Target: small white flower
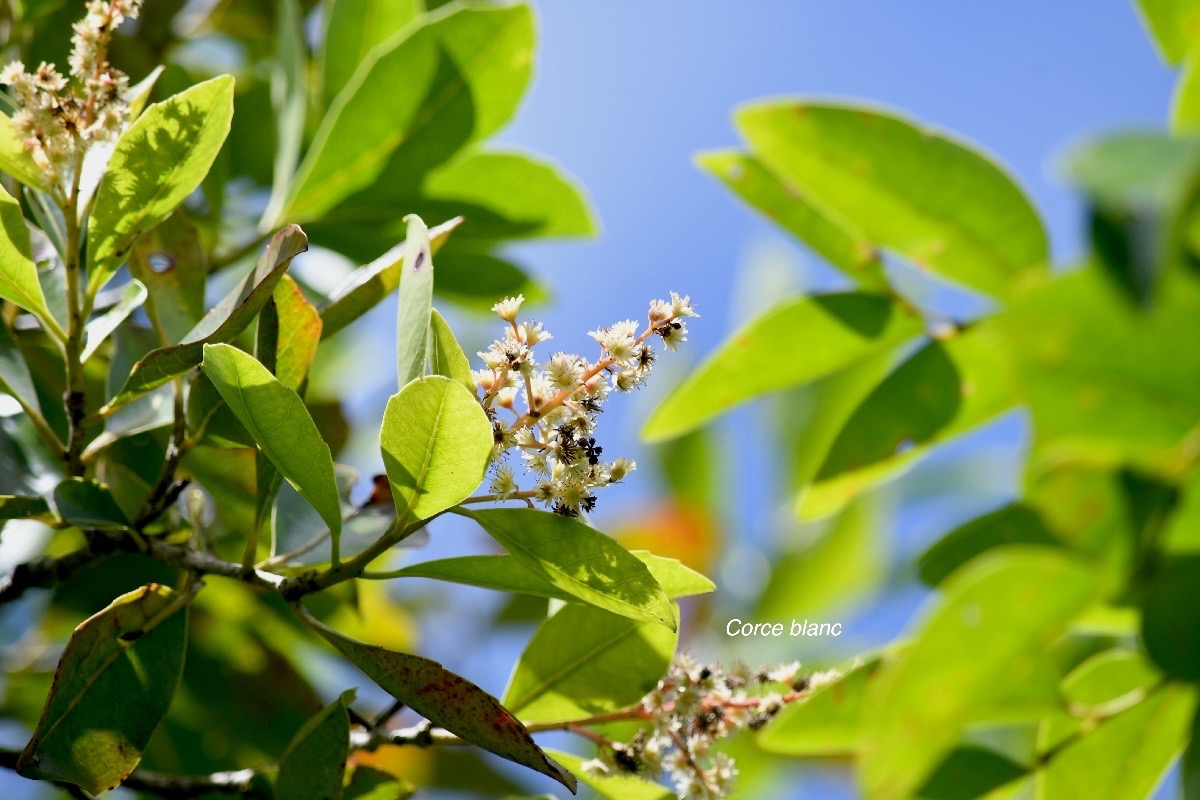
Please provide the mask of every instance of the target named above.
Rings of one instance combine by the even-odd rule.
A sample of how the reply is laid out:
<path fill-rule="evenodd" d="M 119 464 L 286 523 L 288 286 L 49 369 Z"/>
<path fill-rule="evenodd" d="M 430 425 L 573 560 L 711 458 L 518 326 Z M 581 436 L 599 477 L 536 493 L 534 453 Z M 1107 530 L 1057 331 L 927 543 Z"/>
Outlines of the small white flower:
<path fill-rule="evenodd" d="M 517 314 L 524 300 L 523 294 L 520 294 L 515 297 L 507 297 L 503 300 L 492 307 L 492 311 L 496 313 L 501 319 L 511 323 L 515 322 Z"/>
<path fill-rule="evenodd" d="M 635 461 L 622 457 L 618 457 L 608 466 L 608 480 L 611 482 L 619 482 L 636 469 L 637 465 Z"/>
<path fill-rule="evenodd" d="M 677 293 L 672 291 L 670 293 L 672 316 L 676 318 L 683 317 L 698 317 L 699 315 L 695 312 L 693 304 L 689 296 L 680 297 Z"/>
<path fill-rule="evenodd" d="M 496 495 L 498 499 L 505 499 L 510 497 L 518 491 L 518 488 L 513 471 L 507 464 L 500 464 L 496 468 L 492 479 L 490 483 L 490 489 L 492 493 Z"/>

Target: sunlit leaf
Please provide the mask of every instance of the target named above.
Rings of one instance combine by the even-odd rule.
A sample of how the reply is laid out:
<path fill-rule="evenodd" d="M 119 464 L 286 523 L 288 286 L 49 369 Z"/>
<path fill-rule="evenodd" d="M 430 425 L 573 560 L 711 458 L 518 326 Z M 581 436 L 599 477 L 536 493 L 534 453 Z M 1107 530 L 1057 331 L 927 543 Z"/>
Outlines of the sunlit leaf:
<path fill-rule="evenodd" d="M 596 777 L 583 770 L 584 759 L 572 754 L 555 750 L 547 750 L 548 754 L 579 776 L 582 782 L 604 800 L 676 800 L 677 795 L 660 785 L 636 776 L 620 775 Z"/>
<path fill-rule="evenodd" d="M 322 321 L 316 309 L 305 297 L 302 290 L 290 276 L 284 275 L 273 292 L 273 297 L 278 323 L 274 372 L 279 381 L 290 388 L 299 392 L 307 377 L 321 339 Z"/>
<path fill-rule="evenodd" d="M 13 397 L 27 413 L 40 413 L 39 402 L 35 386 L 24 356 L 6 323 L 0 318 L 0 391 Z"/>
<path fill-rule="evenodd" d="M 342 529 L 342 515 L 331 455 L 302 401 L 293 390 L 281 383 L 251 356 L 230 345 L 205 345 L 202 367 L 226 403 L 254 439 L 260 450 L 299 493 L 309 501 L 329 527 L 335 543 Z"/>
<path fill-rule="evenodd" d="M 700 166 L 719 179 L 745 202 L 801 241 L 832 265 L 868 287 L 879 288 L 885 281 L 881 257 L 876 247 L 868 240 L 807 200 L 802 191 L 774 174 L 756 156 L 732 150 L 701 153 L 697 160 Z"/>
<path fill-rule="evenodd" d="M 8 300 L 37 315 L 44 321 L 53 321 L 38 276 L 37 268 L 32 258 L 30 233 L 27 227 L 18 201 L 0 186 L 0 299 Z"/>
<path fill-rule="evenodd" d="M 923 783 L 953 747 L 972 713 L 1004 694 L 1006 687 L 1018 685 L 1044 654 L 1044 649 L 1095 596 L 1095 579 L 1082 564 L 1046 548 L 1016 546 L 992 551 L 951 577 L 943 586 L 943 596 L 921 624 L 908 648 L 894 661 L 885 664 L 868 697 L 869 709 L 861 777 L 866 796 L 875 800 L 906 797 Z"/>
<path fill-rule="evenodd" d="M 1016 402 L 1004 341 L 988 328 L 979 325 L 946 341 L 932 340 L 908 358 L 866 397 L 845 423 L 815 477 L 815 482 L 802 496 L 800 510 L 803 517 L 819 517 L 832 512 L 865 489 L 889 477 L 924 454 L 933 445 L 978 426 L 1011 408 Z"/>
<path fill-rule="evenodd" d="M 1041 220 L 1025 194 L 1002 168 L 962 143 L 892 114 L 870 108 L 787 101 L 749 105 L 737 113 L 737 124 L 755 156 L 804 195 L 861 237 L 894 250 L 914 263 L 948 279 L 989 294 L 1004 296 L 1031 276 L 1045 272 L 1048 258 L 1047 241 Z"/>
<path fill-rule="evenodd" d="M 1114 648 L 1091 657 L 1075 668 L 1062 680 L 1062 698 L 1077 711 L 1104 712 L 1104 707 L 1132 694 L 1151 687 L 1162 679 L 1162 675 L 1139 651 Z"/>
<path fill-rule="evenodd" d="M 1104 721 L 1055 753 L 1036 779 L 1040 798 L 1085 797 L 1101 800 L 1139 800 L 1150 796 L 1178 755 L 1183 751 L 1196 704 L 1194 688 L 1169 683 L 1140 703 Z"/>
<path fill-rule="evenodd" d="M 119 139 L 98 189 L 88 229 L 89 276 L 88 287 L 93 294 L 105 285 L 126 258 L 135 240 L 164 220 L 202 183 L 228 134 L 233 112 L 233 76 L 221 76 L 197 85 L 158 104 L 148 107 Z"/>
<path fill-rule="evenodd" d="M 414 787 L 406 781 L 382 770 L 363 765 L 359 765 L 353 768 L 341 800 L 406 800 L 414 795 L 416 791 Z"/>
<path fill-rule="evenodd" d="M 88 323 L 85 330 L 85 345 L 80 357 L 82 361 L 87 361 L 113 332 L 120 325 L 144 303 L 148 295 L 146 287 L 135 279 L 127 283 L 118 301 L 109 309 Z"/>
<path fill-rule="evenodd" d="M 276 233 L 253 271 L 200 320 L 178 345 L 155 349 L 137 363 L 122 388 L 108 403 L 109 407 L 120 406 L 142 393 L 146 392 L 199 365 L 203 358 L 204 345 L 229 342 L 248 327 L 271 297 L 277 284 L 293 258 L 307 249 L 307 238 L 297 226 L 291 225 Z"/>
<path fill-rule="evenodd" d="M 274 789 L 275 800 L 340 800 L 343 796 L 343 781 L 349 749 L 350 722 L 347 710 L 355 695 L 354 690 L 348 690 L 310 719 L 296 734 L 280 762 Z"/>
<path fill-rule="evenodd" d="M 82 623 L 74 632 L 63 653 L 38 726 L 17 763 L 18 770 L 28 777 L 71 782 L 96 795 L 121 783 L 137 765 L 152 734 L 166 712 L 181 676 L 186 642 L 187 615 L 179 610 L 178 596 L 167 587 L 152 584 L 117 598 L 110 606 Z"/>
<path fill-rule="evenodd" d="M 44 173 L 37 165 L 25 144 L 25 139 L 17 125 L 6 115 L 0 113 L 0 171 L 9 174 L 25 186 L 48 192 L 51 188 Z"/>
<path fill-rule="evenodd" d="M 371 50 L 387 40 L 419 16 L 425 9 L 421 0 L 334 0 L 329 4 L 328 19 L 320 52 L 322 71 L 322 88 L 326 107 L 351 79 L 357 68 L 366 60 Z"/>
<path fill-rule="evenodd" d="M 534 743 L 524 725 L 494 698 L 469 681 L 447 670 L 436 662 L 419 656 L 393 651 L 351 639 L 310 618 L 309 624 L 337 650 L 388 693 L 433 723 L 477 746 L 548 776 L 574 791 L 576 782 L 572 775 L 554 762 Z"/>
<path fill-rule="evenodd" d="M 528 509 L 497 509 L 462 512 L 474 519 L 495 539 L 531 571 L 560 590 L 596 607 L 633 619 L 659 622 L 674 630 L 676 626 L 674 608 L 664 591 L 646 565 L 609 537 L 579 520 L 550 512 Z"/>
<path fill-rule="evenodd" d="M 406 28 L 372 51 L 333 102 L 298 172 L 289 200 L 280 219 L 305 221 L 321 217 L 354 192 L 368 187 L 396 161 L 408 168 L 397 171 L 395 180 L 411 179 L 412 175 L 451 156 L 456 150 L 495 131 L 511 117 L 530 77 L 534 35 L 532 13 L 527 5 L 467 6 L 424 18 L 423 23 Z M 362 143 L 361 147 L 345 148 L 347 140 Z"/>
<path fill-rule="evenodd" d="M 388 574 L 392 577 L 420 577 L 482 587 L 499 591 L 527 594 L 570 602 L 577 599 L 528 569 L 520 559 L 510 555 L 470 555 L 417 563 Z M 664 558 L 645 551 L 631 551 L 632 555 L 643 561 L 668 597 L 672 599 L 715 591 L 715 585 L 707 578 L 674 559 Z"/>
<path fill-rule="evenodd" d="M 813 690 L 807 700 L 786 706 L 757 736 L 755 741 L 768 752 L 797 756 L 837 756 L 854 755 L 861 747 L 865 722 L 862 713 L 868 686 L 878 675 L 880 660 L 876 657 L 847 671 L 838 679 Z"/>
<path fill-rule="evenodd" d="M 1195 0 L 1134 0 L 1136 5 L 1163 59 L 1170 64 L 1177 64 L 1185 55 L 1194 43 L 1200 40 L 1200 3 Z"/>
<path fill-rule="evenodd" d="M 540 625 L 516 664 L 503 699 L 506 706 L 524 722 L 557 722 L 578 719 L 631 706 L 653 689 L 665 673 L 675 651 L 678 633 L 655 622 L 641 622 L 588 606 L 571 604 L 562 608 Z"/>
<path fill-rule="evenodd" d="M 1125 303 L 1097 268 L 1083 268 L 1063 276 L 1021 299 L 999 322 L 1016 357 L 1023 391 L 1031 410 L 1041 459 L 1054 463 L 1073 461 L 1105 465 L 1128 461 L 1155 469 L 1188 434 L 1200 416 L 1200 349 L 1171 346 L 1195 335 L 1195 320 L 1200 312 L 1200 290 L 1186 275 L 1167 275 L 1153 314 L 1145 314 Z"/>
<path fill-rule="evenodd" d="M 333 291 L 327 304 L 320 309 L 323 323 L 322 338 L 327 338 L 340 330 L 374 307 L 400 285 L 404 258 L 408 245 L 402 241 L 378 258 L 354 271 L 340 286 Z M 431 252 L 436 255 L 450 235 L 462 222 L 462 217 L 456 217 L 428 231 Z"/>
<path fill-rule="evenodd" d="M 303 12 L 297 0 L 281 0 L 276 16 L 276 51 L 271 76 L 272 108 L 276 122 L 276 145 L 271 195 L 263 219 L 274 219 L 285 200 L 300 156 L 305 129 L 306 111 L 309 97 L 308 74 L 308 54 L 305 36 Z"/>
<path fill-rule="evenodd" d="M 493 447 L 492 427 L 476 398 L 460 384 L 442 376 L 429 376 L 410 383 L 390 399 L 385 410 L 380 440 L 385 465 L 397 510 L 399 524 L 431 518 L 468 498 L 482 481 Z"/>
<path fill-rule="evenodd" d="M 430 172 L 419 185 L 400 181 L 383 181 L 354 197 L 326 217 L 324 225 L 337 225 L 344 221 L 398 237 L 403 233 L 398 218 L 406 212 L 417 214 L 428 220 L 448 219 L 461 214 L 466 220 L 455 241 L 577 237 L 594 235 L 597 228 L 584 191 L 558 167 L 519 153 L 477 151 L 468 153 Z"/>
<path fill-rule="evenodd" d="M 459 382 L 469 391 L 475 392 L 474 380 L 470 363 L 454 335 L 452 330 L 438 311 L 433 308 L 430 320 L 430 352 L 429 359 L 431 372 Z"/>
<path fill-rule="evenodd" d="M 409 382 L 425 375 L 426 360 L 429 353 L 430 325 L 434 279 L 434 268 L 429 234 L 423 221 L 415 215 L 405 216 L 407 226 L 404 257 L 401 270 L 397 323 L 397 350 L 398 366 L 397 373 L 399 388 L 403 389 Z"/>
<path fill-rule="evenodd" d="M 652 441 L 664 439 L 689 431 L 737 405 L 762 394 L 813 381 L 919 335 L 924 328 L 921 318 L 904 310 L 883 295 L 851 292 L 804 297 L 787 301 L 746 324 L 672 392 L 646 423 L 642 436 Z"/>

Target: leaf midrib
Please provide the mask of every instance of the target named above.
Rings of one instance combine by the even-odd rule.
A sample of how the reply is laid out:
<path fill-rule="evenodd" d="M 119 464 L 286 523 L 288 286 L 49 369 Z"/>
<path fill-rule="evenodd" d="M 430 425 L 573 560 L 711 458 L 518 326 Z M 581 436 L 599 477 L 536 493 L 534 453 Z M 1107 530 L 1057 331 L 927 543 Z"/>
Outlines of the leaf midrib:
<path fill-rule="evenodd" d="M 602 641 L 595 647 L 582 654 L 574 660 L 566 663 L 557 671 L 548 675 L 546 679 L 534 685 L 517 700 L 506 705 L 515 713 L 543 695 L 551 689 L 553 685 L 583 667 L 587 662 L 600 653 L 615 646 L 623 640 L 636 633 L 638 629 L 634 622 L 618 634 Z"/>

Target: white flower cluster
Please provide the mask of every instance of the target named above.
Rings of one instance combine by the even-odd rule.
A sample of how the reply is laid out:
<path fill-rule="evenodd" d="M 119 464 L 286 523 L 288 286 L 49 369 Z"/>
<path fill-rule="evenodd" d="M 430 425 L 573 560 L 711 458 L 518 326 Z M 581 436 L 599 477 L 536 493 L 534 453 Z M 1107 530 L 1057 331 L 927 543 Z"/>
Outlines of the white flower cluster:
<path fill-rule="evenodd" d="M 21 61 L 10 62 L 0 70 L 0 82 L 10 87 L 20 108 L 11 118 L 24 138 L 25 146 L 54 185 L 76 168 L 76 160 L 92 142 L 116 140 L 127 124 L 128 108 L 125 98 L 128 88 L 128 77 L 107 61 L 108 48 L 114 33 L 125 19 L 137 17 L 142 0 L 91 0 L 87 4 L 87 15 L 73 26 L 70 73 L 85 90 L 81 97 L 54 65 L 43 62 L 30 72 Z"/>
<path fill-rule="evenodd" d="M 656 355 L 648 340 L 655 335 L 674 351 L 687 338 L 686 319 L 697 315 L 689 298 L 671 292 L 670 299 L 651 302 L 646 330 L 638 334 L 639 323 L 628 320 L 589 333 L 602 348 L 596 361 L 558 351 L 541 364 L 534 358 L 534 346 L 553 338 L 540 323 L 518 321 L 518 313 L 524 297 L 507 298 L 492 308 L 508 325 L 504 335 L 479 355 L 486 366 L 474 374 L 482 405 L 494 424 L 495 446 L 490 499 L 537 501 L 566 516 L 577 516 L 594 508 L 596 500 L 593 489 L 621 481 L 637 464 L 625 458 L 605 461 L 594 434 L 597 417 L 611 391 L 628 392 L 640 386 L 650 374 Z M 526 470 L 535 477 L 536 485 L 521 489 L 515 468 L 503 459 L 512 449 L 520 452 Z M 512 413 L 512 420 L 500 417 L 500 409 Z M 523 396 L 523 408 L 517 408 L 518 398 Z"/>
<path fill-rule="evenodd" d="M 720 800 L 731 792 L 738 769 L 728 754 L 713 751 L 719 741 L 744 728 L 754 730 L 763 726 L 787 704 L 806 698 L 817 687 L 841 677 L 837 670 L 802 675 L 798 661 L 753 673 L 742 664 L 725 671 L 716 665 L 702 665 L 681 653 L 656 688 L 641 701 L 640 713 L 650 724 L 627 743 L 613 742 L 594 737 L 601 745 L 599 757 L 585 763 L 583 769 L 596 776 L 631 774 L 655 781 L 667 773 L 680 800 Z"/>

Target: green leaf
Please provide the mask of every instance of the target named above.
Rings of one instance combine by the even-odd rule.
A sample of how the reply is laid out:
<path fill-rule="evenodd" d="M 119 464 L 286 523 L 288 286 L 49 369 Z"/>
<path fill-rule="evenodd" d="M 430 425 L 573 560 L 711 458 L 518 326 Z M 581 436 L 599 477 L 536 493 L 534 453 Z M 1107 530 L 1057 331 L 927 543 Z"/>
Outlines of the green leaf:
<path fill-rule="evenodd" d="M 504 705 L 525 722 L 561 722 L 579 719 L 632 706 L 654 688 L 665 673 L 675 651 L 678 633 L 655 622 L 641 622 L 588 606 L 569 604 L 559 610 L 541 624 L 516 664 L 503 699 Z"/>
<path fill-rule="evenodd" d="M 205 345 L 202 368 L 229 407 L 254 439 L 260 450 L 289 482 L 314 508 L 329 527 L 335 545 L 334 560 L 338 560 L 336 544 L 342 528 L 342 516 L 332 457 L 302 401 L 293 390 L 281 383 L 251 356 L 228 344 Z"/>
<path fill-rule="evenodd" d="M 409 26 L 373 50 L 329 109 L 298 172 L 288 204 L 280 219 L 304 221 L 320 218 L 354 192 L 368 187 L 387 170 L 394 180 L 406 180 L 452 155 L 456 150 L 497 130 L 511 117 L 530 77 L 534 42 L 533 14 L 527 5 L 467 6 L 424 17 L 422 23 Z M 344 147 L 348 140 L 367 144 L 361 147 Z M 388 169 L 390 160 L 398 169 Z"/>
<path fill-rule="evenodd" d="M 86 530 L 120 531 L 129 527 L 129 521 L 114 498 L 107 486 L 88 479 L 74 477 L 63 480 L 55 487 L 53 498 L 58 515 L 66 522 Z"/>
<path fill-rule="evenodd" d="M 0 392 L 9 394 L 18 402 L 26 414 L 40 414 L 39 402 L 35 386 L 24 355 L 6 323 L 0 318 Z"/>
<path fill-rule="evenodd" d="M 871 683 L 879 674 L 880 658 L 874 657 L 849 669 L 838 679 L 815 688 L 804 702 L 790 704 L 780 711 L 756 737 L 757 744 L 766 751 L 784 755 L 807 757 L 833 757 L 854 755 L 861 749 L 865 722 L 863 715 L 864 701 Z"/>
<path fill-rule="evenodd" d="M 1093 655 L 1074 669 L 1063 679 L 1061 689 L 1062 696 L 1077 717 L 1086 714 L 1103 714 L 1106 706 L 1140 691 L 1148 689 L 1162 680 L 1162 675 L 1139 651 L 1115 648 Z"/>
<path fill-rule="evenodd" d="M 434 289 L 436 295 L 481 313 L 490 311 L 497 298 L 524 295 L 527 306 L 546 303 L 552 297 L 548 288 L 510 261 L 490 253 L 478 252 L 452 246 L 446 249 L 439 257 Z"/>
<path fill-rule="evenodd" d="M 1178 137 L 1200 131 L 1200 47 L 1193 47 L 1183 64 L 1172 97 L 1170 121 L 1170 131 Z"/>
<path fill-rule="evenodd" d="M 950 532 L 924 552 L 918 559 L 917 564 L 920 578 L 927 586 L 936 587 L 956 570 L 978 556 L 994 548 L 1012 544 L 1059 546 L 1060 542 L 1049 529 L 1036 510 L 1018 503 L 1013 503 L 969 521 Z"/>
<path fill-rule="evenodd" d="M 127 95 L 128 111 L 130 121 L 136 120 L 146 108 L 158 79 L 164 71 L 164 67 L 160 65 L 154 68 L 146 77 L 129 87 Z"/>
<path fill-rule="evenodd" d="M 359 65 L 366 61 L 371 50 L 387 40 L 423 13 L 424 9 L 422 0 L 333 0 L 329 8 L 324 40 L 321 47 L 322 85 L 325 106 L 329 106 L 333 100 L 350 81 Z"/>
<path fill-rule="evenodd" d="M 547 750 L 548 754 L 579 776 L 583 783 L 594 791 L 598 796 L 607 800 L 676 800 L 676 794 L 653 782 L 632 775 L 621 775 L 609 777 L 596 777 L 583 770 L 584 759 L 569 753 L 553 750 Z"/>
<path fill-rule="evenodd" d="M 415 794 L 415 788 L 406 781 L 382 770 L 363 765 L 353 767 L 350 778 L 342 796 L 344 800 L 407 800 Z"/>
<path fill-rule="evenodd" d="M 397 323 L 398 387 L 402 389 L 410 382 L 425 375 L 429 348 L 434 278 L 434 268 L 428 231 L 423 221 L 413 214 L 403 218 L 407 225 L 404 260 L 402 264 Z"/>
<path fill-rule="evenodd" d="M 433 308 L 430 320 L 430 369 L 435 374 L 444 376 L 460 383 L 470 392 L 475 393 L 474 379 L 469 361 L 454 335 L 452 330 L 438 311 Z"/>
<path fill-rule="evenodd" d="M 471 555 L 417 563 L 386 574 L 390 577 L 421 577 L 481 587 L 505 592 L 526 594 L 569 602 L 578 600 L 575 596 L 562 590 L 528 569 L 520 559 L 510 555 Z M 709 579 L 674 559 L 666 558 L 644 551 L 630 551 L 643 562 L 670 599 L 712 592 L 716 587 Z"/>
<path fill-rule="evenodd" d="M 431 518 L 468 498 L 483 480 L 493 447 L 492 427 L 477 399 L 460 384 L 439 375 L 414 380 L 390 399 L 385 410 L 380 440 L 384 462 L 397 510 L 397 525 Z"/>
<path fill-rule="evenodd" d="M 1038 773 L 1038 796 L 1046 798 L 1088 797 L 1097 800 L 1139 800 L 1150 796 L 1176 758 L 1185 747 L 1195 704 L 1195 689 L 1177 684 L 1168 684 L 1142 702 L 1101 723 L 1096 728 L 1054 754 L 1048 765 Z"/>
<path fill-rule="evenodd" d="M 343 782 L 349 750 L 350 722 L 347 710 L 355 695 L 355 690 L 348 690 L 310 719 L 295 736 L 281 759 L 274 789 L 275 800 L 340 800 L 343 795 Z"/>
<path fill-rule="evenodd" d="M 1191 556 L 1170 560 L 1153 576 L 1146 591 L 1143 607 L 1142 637 L 1148 654 L 1159 667 L 1169 675 L 1187 681 L 1200 681 L 1200 604 L 1195 603 L 1195 594 L 1200 576 L 1200 557 Z"/>
<path fill-rule="evenodd" d="M 44 519 L 48 520 L 52 518 L 52 513 L 49 505 L 44 498 L 37 497 L 6 495 L 0 495 L 0 521 L 19 519 Z"/>
<path fill-rule="evenodd" d="M 181 676 L 186 645 L 187 615 L 179 612 L 181 598 L 166 587 L 152 584 L 120 597 L 76 628 L 61 656 L 50 693 L 35 732 L 16 763 L 18 771 L 27 777 L 70 782 L 95 795 L 118 786 L 136 766 L 152 734 L 166 712 Z"/>
<path fill-rule="evenodd" d="M 127 265 L 132 276 L 146 286 L 149 295 L 146 302 L 146 310 L 158 335 L 160 345 L 167 346 L 181 342 L 205 314 L 205 293 L 208 270 L 205 253 L 197 230 L 183 211 L 179 210 L 153 230 L 140 237 L 135 243 Z"/>
<path fill-rule="evenodd" d="M 697 158 L 699 166 L 720 180 L 742 200 L 805 244 L 826 261 L 860 283 L 872 288 L 882 288 L 886 281 L 881 256 L 874 244 L 808 200 L 800 190 L 772 172 L 756 156 L 734 150 L 701 153 Z"/>
<path fill-rule="evenodd" d="M 1041 220 L 1024 193 L 1004 170 L 959 142 L 897 116 L 874 109 L 799 102 L 767 102 L 744 107 L 737 115 L 737 126 L 753 152 L 769 169 L 859 236 L 893 250 L 922 267 L 981 292 L 1003 296 L 1029 278 L 1046 272 L 1049 248 Z"/>
<path fill-rule="evenodd" d="M 303 12 L 296 0 L 284 0 L 279 4 L 276 16 L 276 51 L 271 76 L 272 108 L 276 122 L 276 144 L 271 195 L 263 216 L 264 220 L 274 220 L 285 201 L 299 159 L 304 136 L 307 105 L 309 96 L 308 77 L 308 55 L 305 37 Z"/>
<path fill-rule="evenodd" d="M 1087 194 L 1090 206 L 1090 225 L 1093 250 L 1109 277 L 1136 303 L 1147 305 L 1154 298 L 1162 272 L 1182 266 L 1197 265 L 1189 243 L 1188 222 L 1200 202 L 1200 142 L 1189 139 L 1174 139 L 1164 133 L 1140 132 L 1105 135 L 1072 150 L 1064 166 L 1068 179 Z"/>
<path fill-rule="evenodd" d="M 52 191 L 45 175 L 36 163 L 25 145 L 25 140 L 17 126 L 10 117 L 0 113 L 0 171 L 10 175 L 25 186 L 47 192 Z"/>
<path fill-rule="evenodd" d="M 358 225 L 367 225 L 395 238 L 403 233 L 396 221 L 403 212 L 415 213 L 426 219 L 446 219 L 461 214 L 466 220 L 455 240 L 488 242 L 513 239 L 590 236 L 596 234 L 596 223 L 583 190 L 556 166 L 519 153 L 472 151 L 430 172 L 420 184 L 402 181 L 382 182 L 352 198 L 326 217 L 326 225 L 343 221 Z"/>
<path fill-rule="evenodd" d="M 106 404 L 108 409 L 122 405 L 137 396 L 161 385 L 199 365 L 203 358 L 205 344 L 230 342 L 250 325 L 271 298 L 275 288 L 293 258 L 307 249 L 307 238 L 297 226 L 291 225 L 275 234 L 252 272 L 198 322 L 179 345 L 156 349 L 137 362 L 122 389 Z"/>
<path fill-rule="evenodd" d="M 1200 39 L 1200 3 L 1195 0 L 1135 0 L 1136 5 L 1147 28 L 1154 40 L 1163 59 L 1170 64 L 1178 64 L 1194 43 Z"/>
<path fill-rule="evenodd" d="M 118 302 L 105 312 L 88 323 L 85 330 L 85 345 L 80 357 L 82 361 L 87 361 L 116 329 L 123 322 L 146 301 L 148 294 L 146 287 L 135 279 L 127 283 Z"/>
<path fill-rule="evenodd" d="M 322 321 L 317 310 L 307 299 L 298 284 L 289 275 L 284 275 L 276 286 L 272 296 L 278 320 L 274 373 L 281 383 L 298 392 L 307 378 L 321 338 Z"/>
<path fill-rule="evenodd" d="M 881 800 L 906 797 L 921 786 L 956 743 L 966 723 L 978 708 L 988 706 L 1011 687 L 1020 686 L 1045 654 L 1045 648 L 1065 627 L 1069 620 L 1094 599 L 1096 588 L 1091 571 L 1079 563 L 1047 549 L 1017 546 L 991 552 L 955 574 L 944 584 L 941 602 L 927 615 L 904 654 L 884 666 L 868 696 L 868 719 L 861 776 L 866 798 Z"/>
<path fill-rule="evenodd" d="M 548 758 L 532 739 L 524 725 L 494 698 L 469 681 L 447 670 L 438 663 L 419 656 L 393 651 L 349 638 L 309 617 L 308 623 L 338 651 L 392 696 L 434 724 L 485 750 L 549 776 L 574 792 L 577 783 L 572 775 Z"/>
<path fill-rule="evenodd" d="M 497 509 L 463 513 L 477 521 L 487 532 L 536 575 L 560 590 L 591 605 L 632 619 L 659 622 L 674 630 L 676 622 L 672 604 L 647 566 L 611 538 L 578 520 L 549 512 L 530 509 Z"/>
<path fill-rule="evenodd" d="M 48 324 L 53 324 L 53 318 L 47 306 L 35 264 L 32 258 L 30 235 L 18 201 L 0 186 L 0 299 L 8 300 L 35 314 Z"/>
<path fill-rule="evenodd" d="M 118 140 L 96 195 L 88 229 L 89 276 L 88 291 L 93 294 L 109 280 L 128 255 L 136 238 L 160 224 L 196 189 L 207 174 L 229 132 L 233 111 L 233 76 L 221 76 L 199 84 L 158 104 L 151 105 Z"/>
<path fill-rule="evenodd" d="M 784 302 L 740 328 L 653 412 L 642 434 L 649 441 L 663 440 L 690 431 L 739 404 L 762 394 L 811 382 L 919 335 L 924 327 L 920 318 L 903 310 L 883 295 L 855 292 L 800 297 Z M 781 359 L 780 353 L 804 354 Z"/>
<path fill-rule="evenodd" d="M 974 800 L 981 797 L 990 800 L 1003 800 L 1010 795 L 998 793 L 1005 787 L 1011 785 L 1028 774 L 1026 768 L 1007 757 L 992 750 L 976 746 L 966 745 L 954 749 L 938 767 L 916 796 L 924 800 Z"/>
<path fill-rule="evenodd" d="M 840 508 L 853 497 L 915 461 L 932 446 L 993 419 L 1016 404 L 1004 340 L 981 322 L 947 341 L 930 341 L 895 369 L 853 412 L 830 448 L 812 486 L 800 498 L 800 512 L 803 518 L 821 517 Z"/>
<path fill-rule="evenodd" d="M 406 242 L 401 242 L 373 261 L 357 269 L 332 293 L 328 302 L 321 310 L 323 325 L 322 338 L 327 338 L 340 330 L 374 307 L 399 286 L 407 246 Z M 436 255 L 450 235 L 463 221 L 461 217 L 456 217 L 428 231 L 431 252 Z"/>
<path fill-rule="evenodd" d="M 1034 422 L 1039 457 L 1048 463 L 1079 462 L 1098 464 L 1133 463 L 1155 469 L 1166 463 L 1176 463 L 1174 452 L 1193 429 L 1200 414 L 1200 350 L 1173 346 L 1195 336 L 1195 321 L 1200 312 L 1200 288 L 1187 275 L 1167 275 L 1152 314 L 1143 313 L 1123 300 L 1098 269 L 1091 267 L 1068 273 L 1022 298 L 999 321 L 1017 363 L 1020 382 Z"/>

